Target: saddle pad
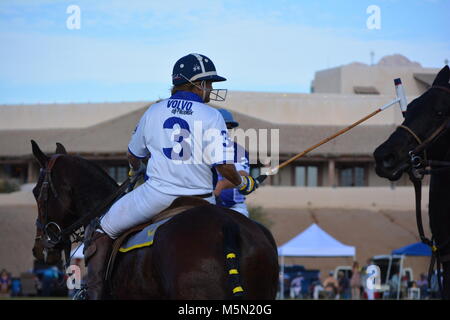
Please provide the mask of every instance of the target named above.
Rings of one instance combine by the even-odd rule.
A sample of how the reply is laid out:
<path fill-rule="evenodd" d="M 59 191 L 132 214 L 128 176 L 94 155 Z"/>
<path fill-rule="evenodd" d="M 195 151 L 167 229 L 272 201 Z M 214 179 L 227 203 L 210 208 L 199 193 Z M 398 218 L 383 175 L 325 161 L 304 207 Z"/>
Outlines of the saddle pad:
<path fill-rule="evenodd" d="M 169 221 L 173 217 L 170 217 L 163 220 L 157 222 L 146 227 L 141 231 L 131 236 L 127 241 L 123 243 L 119 250 L 119 252 L 125 253 L 135 249 L 153 245 L 154 236 L 158 227 Z"/>

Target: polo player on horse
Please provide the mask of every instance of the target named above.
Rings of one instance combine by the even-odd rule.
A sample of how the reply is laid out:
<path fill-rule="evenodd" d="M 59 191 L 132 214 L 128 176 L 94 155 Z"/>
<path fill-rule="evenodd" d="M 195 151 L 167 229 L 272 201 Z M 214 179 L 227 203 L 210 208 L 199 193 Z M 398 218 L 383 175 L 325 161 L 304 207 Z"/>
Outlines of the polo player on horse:
<path fill-rule="evenodd" d="M 213 89 L 212 83 L 227 80 L 217 74 L 214 64 L 207 56 L 193 53 L 183 57 L 176 62 L 172 74 L 172 96 L 150 106 L 140 120 L 130 139 L 127 153 L 132 176 L 145 171 L 148 178 L 144 183 L 118 200 L 100 220 L 100 223 L 92 224 L 86 229 L 85 252 L 85 261 L 88 266 L 87 287 L 87 299 L 102 299 L 104 291 L 104 279 L 107 259 L 112 249 L 113 241 L 128 229 L 143 223 L 169 206 L 178 196 L 196 196 L 215 204 L 215 198 L 213 192 L 213 169 L 215 169 L 244 195 L 251 193 L 258 187 L 258 183 L 250 176 L 241 176 L 235 169 L 233 144 L 229 138 L 226 125 L 220 112 L 206 104 L 211 100 L 224 101 L 226 94 L 224 89 Z M 141 161 L 148 158 L 147 168 Z"/>

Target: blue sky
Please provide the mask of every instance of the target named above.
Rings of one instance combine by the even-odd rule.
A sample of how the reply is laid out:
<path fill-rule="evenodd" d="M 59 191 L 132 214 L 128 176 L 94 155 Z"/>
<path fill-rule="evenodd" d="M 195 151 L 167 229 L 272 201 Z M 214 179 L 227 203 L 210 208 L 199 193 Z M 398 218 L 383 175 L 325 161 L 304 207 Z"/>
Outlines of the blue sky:
<path fill-rule="evenodd" d="M 220 74 L 229 80 L 216 85 L 231 90 L 285 92 L 308 92 L 315 71 L 356 61 L 370 63 L 370 51 L 375 51 L 375 63 L 384 55 L 399 53 L 427 67 L 443 67 L 445 58 L 450 59 L 450 0 L 369 0 L 273 1 L 201 0 L 193 1 L 73 0 L 69 1 L 45 0 L 0 0 L 0 104 L 69 102 L 140 101 L 167 97 L 170 89 L 172 67 L 177 59 L 191 52 L 198 52 L 211 58 Z M 365 11 L 369 5 L 378 5 L 381 13 L 381 30 L 368 29 L 366 25 L 369 14 Z M 81 28 L 76 30 L 67 29 L 66 22 L 70 15 L 66 12 L 68 5 L 77 5 L 81 11 Z"/>

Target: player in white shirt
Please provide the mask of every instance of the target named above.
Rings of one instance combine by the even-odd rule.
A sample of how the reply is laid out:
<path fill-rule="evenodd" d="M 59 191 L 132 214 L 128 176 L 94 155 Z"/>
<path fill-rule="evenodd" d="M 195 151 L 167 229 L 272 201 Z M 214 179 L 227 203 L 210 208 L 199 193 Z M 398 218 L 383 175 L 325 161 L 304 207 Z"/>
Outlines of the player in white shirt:
<path fill-rule="evenodd" d="M 179 196 L 198 196 L 210 202 L 215 203 L 213 191 L 213 174 L 211 169 L 214 168 L 244 194 L 249 194 L 259 186 L 251 176 L 240 176 L 233 164 L 234 150 L 230 143 L 226 126 L 222 116 L 217 110 L 205 104 L 211 99 L 221 101 L 225 100 L 226 90 L 212 88 L 212 82 L 225 81 L 225 78 L 218 76 L 214 65 L 210 59 L 201 54 L 190 54 L 176 61 L 172 75 L 172 96 L 154 104 L 144 113 L 133 133 L 128 146 L 128 157 L 132 174 L 146 169 L 141 160 L 149 158 L 146 171 L 149 180 L 118 200 L 101 219 L 100 228 L 86 231 L 85 259 L 88 264 L 87 295 L 89 299 L 101 299 L 103 292 L 103 281 L 105 265 L 113 240 L 130 228 L 145 222 L 169 206 Z"/>

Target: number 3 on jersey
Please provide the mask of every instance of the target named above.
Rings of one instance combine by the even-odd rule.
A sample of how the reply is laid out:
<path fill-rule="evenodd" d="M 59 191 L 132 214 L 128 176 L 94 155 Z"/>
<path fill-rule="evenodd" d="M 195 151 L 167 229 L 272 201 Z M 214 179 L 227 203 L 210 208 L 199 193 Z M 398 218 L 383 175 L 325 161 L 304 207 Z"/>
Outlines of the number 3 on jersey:
<path fill-rule="evenodd" d="M 166 157 L 172 160 L 180 160 L 185 161 L 191 158 L 191 149 L 190 144 L 186 140 L 190 138 L 191 133 L 190 131 L 189 124 L 184 120 L 180 118 L 176 117 L 171 117 L 166 120 L 163 125 L 163 129 L 175 130 L 175 125 L 178 125 L 180 129 L 176 134 L 170 133 L 171 137 L 173 137 L 173 142 L 177 143 L 173 147 L 169 148 L 163 148 L 163 152 Z"/>

